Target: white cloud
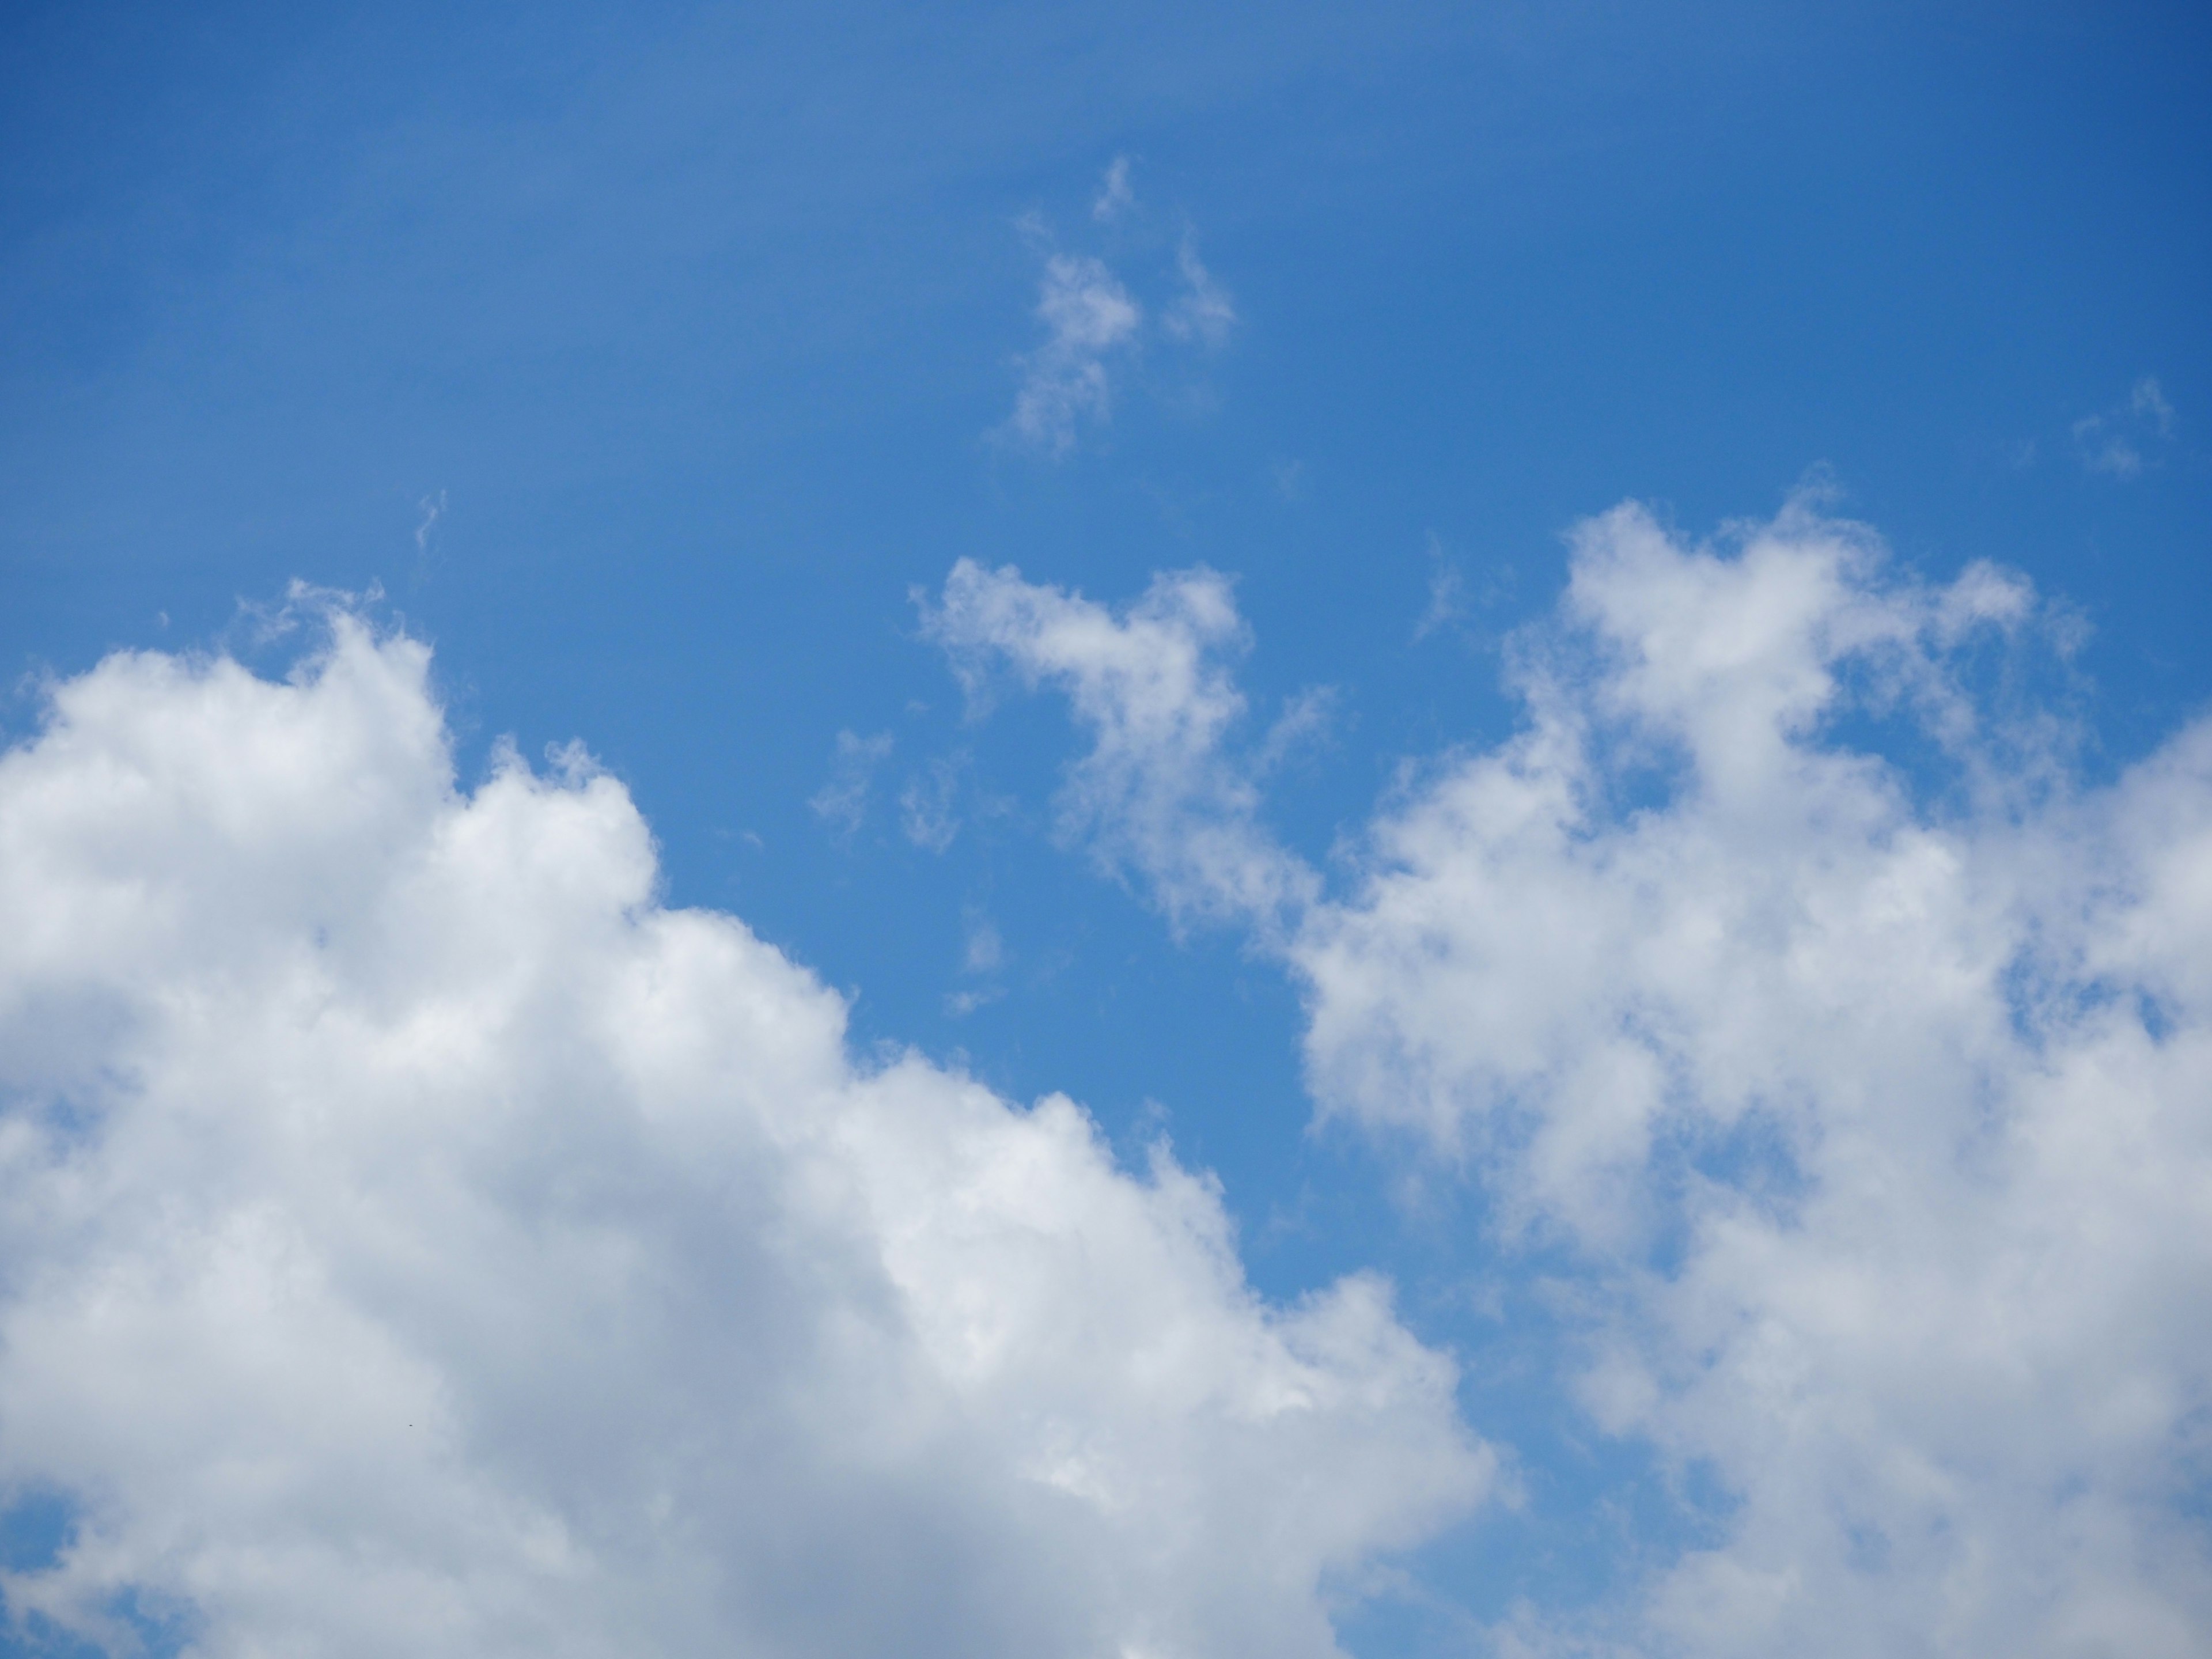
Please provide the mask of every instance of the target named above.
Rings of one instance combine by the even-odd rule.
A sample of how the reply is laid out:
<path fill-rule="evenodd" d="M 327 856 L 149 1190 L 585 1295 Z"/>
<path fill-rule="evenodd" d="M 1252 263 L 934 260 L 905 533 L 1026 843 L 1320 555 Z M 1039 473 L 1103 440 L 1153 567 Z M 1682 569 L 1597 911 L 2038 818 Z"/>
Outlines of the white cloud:
<path fill-rule="evenodd" d="M 1095 741 L 1091 752 L 1071 769 L 1060 805 L 1066 834 L 1086 840 L 1103 868 L 1146 879 L 1174 921 L 1230 915 L 1265 919 L 1299 908 L 1311 897 L 1311 872 L 1278 849 L 1255 819 L 1259 794 L 1246 770 L 1226 752 L 1224 741 L 1246 709 L 1223 657 L 1242 649 L 1247 636 L 1226 580 L 1204 568 L 1159 577 L 1140 601 L 1119 614 L 1079 595 L 1026 583 L 1012 567 L 993 573 L 963 559 L 949 575 L 940 605 L 925 613 L 925 629 L 948 649 L 972 693 L 993 656 L 1005 655 L 1027 683 L 1063 689 Z"/>
<path fill-rule="evenodd" d="M 1992 630 L 2027 644 L 2045 614 L 2024 582 L 1982 565 L 1942 588 L 1892 573 L 1873 534 L 1799 504 L 1717 549 L 1685 546 L 1632 507 L 1581 526 L 1559 616 L 1515 649 L 1527 728 L 1498 749 L 1444 757 L 1377 814 L 1343 896 L 1277 872 L 1257 900 L 1246 867 L 1284 870 L 1221 736 L 1237 697 L 1220 659 L 1244 636 L 1218 577 L 1166 577 L 1110 641 L 1106 613 L 1053 592 L 958 570 L 947 594 L 991 582 L 988 637 L 1034 676 L 1067 686 L 1097 746 L 1073 773 L 1101 848 L 1157 883 L 1170 909 L 1258 910 L 1307 996 L 1309 1073 L 1323 1111 L 1413 1136 L 1489 1188 L 1502 1242 L 1540 1241 L 1580 1261 L 1589 1361 L 1572 1386 L 1599 1424 L 1716 1478 L 1731 1506 L 1702 1522 L 1711 1541 L 1656 1565 L 1608 1611 L 1525 1610 L 1499 1638 L 1516 1651 L 1843 1655 L 2194 1655 L 2212 1644 L 2212 1573 L 2201 1502 L 2212 1473 L 2212 723 L 2197 724 L 2107 788 L 2070 779 L 2047 715 L 1995 712 L 1972 693 L 1964 664 Z M 1910 774 L 1838 736 L 1845 716 L 1900 726 L 1938 775 Z M 1238 827 L 1235 861 L 1177 850 L 1227 820 Z M 1096 771 L 1203 782 L 1204 787 L 1084 789 Z M 1194 586 L 1206 625 L 1164 626 Z"/>
<path fill-rule="evenodd" d="M 2139 378 L 2125 402 L 2110 410 L 2075 422 L 2072 432 L 2079 458 L 2085 469 L 2124 481 L 2140 476 L 2172 436 L 2175 414 L 2154 376 Z"/>
<path fill-rule="evenodd" d="M 855 833 L 865 818 L 874 772 L 890 754 L 895 740 L 888 732 L 864 738 L 848 730 L 839 731 L 830 779 L 808 802 L 810 808 L 847 837 Z"/>
<path fill-rule="evenodd" d="M 1177 269 L 1183 289 L 1163 318 L 1163 326 L 1175 338 L 1196 341 L 1212 349 L 1224 344 L 1239 319 L 1230 295 L 1198 258 L 1194 240 L 1187 234 L 1178 249 Z"/>
<path fill-rule="evenodd" d="M 1263 778 L 1295 757 L 1322 747 L 1333 735 L 1341 698 L 1336 687 L 1310 687 L 1287 699 L 1282 714 L 1275 720 L 1249 758 L 1249 769 L 1254 778 Z"/>
<path fill-rule="evenodd" d="M 1149 337 L 1213 349 L 1224 345 L 1239 321 L 1232 297 L 1198 257 L 1194 232 L 1186 228 L 1176 251 L 1173 296 L 1155 303 L 1156 322 L 1147 328 L 1147 307 L 1114 270 L 1096 256 L 1060 252 L 1043 218 L 1032 215 L 1020 222 L 1023 235 L 1044 259 L 1036 314 L 1046 331 L 1043 343 L 1018 360 L 1023 376 L 1013 410 L 994 437 L 1059 458 L 1073 450 L 1085 423 L 1104 425 L 1113 416 L 1118 359 L 1132 356 Z M 1107 227 L 1138 211 L 1127 156 L 1112 163 L 1092 204 L 1092 219 Z M 1278 475 L 1287 496 L 1295 480 Z"/>
<path fill-rule="evenodd" d="M 1436 632 L 1460 622 L 1468 611 L 1465 580 L 1458 564 L 1447 557 L 1441 539 L 1431 532 L 1428 538 L 1427 550 L 1431 564 L 1428 603 L 1416 624 L 1412 638 L 1417 643 Z"/>
<path fill-rule="evenodd" d="M 1057 1096 L 1024 1111 L 913 1054 L 860 1066 L 847 1052 L 841 1000 L 728 915 L 661 908 L 650 835 L 623 789 L 576 750 L 548 778 L 507 754 L 474 792 L 459 791 L 423 648 L 337 614 L 327 654 L 275 684 L 226 661 L 124 653 L 56 688 L 41 732 L 0 758 L 0 1490 L 67 1493 L 78 1522 L 57 1561 L 0 1574 L 8 1607 L 100 1639 L 121 1595 L 184 1610 L 198 1652 L 381 1655 L 1331 1653 L 1323 1598 L 1375 1551 L 1417 1540 L 1485 1491 L 1493 1461 L 1456 1423 L 1451 1365 L 1396 1325 L 1380 1282 L 1354 1277 L 1288 1309 L 1263 1304 L 1243 1283 L 1217 1190 L 1161 1152 L 1142 1178 L 1120 1172 L 1081 1110 Z"/>
<path fill-rule="evenodd" d="M 1086 419 L 1103 422 L 1112 411 L 1107 358 L 1133 343 L 1142 324 L 1143 309 L 1112 271 L 1097 258 L 1053 252 L 1047 257 L 1036 313 L 1048 333 L 1045 343 L 1024 360 L 1024 376 L 1007 429 L 1020 441 L 1058 456 L 1073 448 L 1079 423 Z"/>
<path fill-rule="evenodd" d="M 2072 431 L 2084 469 L 2123 480 L 2137 477 L 2144 469 L 2143 455 L 2132 434 L 2113 430 L 2107 416 L 2090 416 L 2076 422 Z"/>
<path fill-rule="evenodd" d="M 971 976 L 994 976 L 1006 964 L 1007 955 L 1003 937 L 989 915 L 972 905 L 963 911 L 963 943 L 962 972 Z M 979 1008 L 1001 1000 L 1006 995 L 1003 986 L 985 982 L 948 994 L 943 1000 L 946 1010 L 956 1018 L 964 1018 Z"/>
<path fill-rule="evenodd" d="M 957 836 L 961 823 L 954 810 L 963 760 L 960 757 L 935 758 L 923 772 L 911 776 L 900 793 L 901 826 L 907 838 L 915 845 L 939 854 L 948 850 Z"/>
<path fill-rule="evenodd" d="M 1004 942 L 1000 931 L 987 915 L 971 908 L 965 916 L 966 931 L 963 954 L 963 970 L 972 974 L 992 974 L 1004 965 L 1006 956 Z"/>
<path fill-rule="evenodd" d="M 1134 208 L 1135 198 L 1131 181 L 1131 162 L 1127 155 L 1115 157 L 1106 172 L 1091 206 L 1091 217 L 1101 224 L 1111 223 Z"/>

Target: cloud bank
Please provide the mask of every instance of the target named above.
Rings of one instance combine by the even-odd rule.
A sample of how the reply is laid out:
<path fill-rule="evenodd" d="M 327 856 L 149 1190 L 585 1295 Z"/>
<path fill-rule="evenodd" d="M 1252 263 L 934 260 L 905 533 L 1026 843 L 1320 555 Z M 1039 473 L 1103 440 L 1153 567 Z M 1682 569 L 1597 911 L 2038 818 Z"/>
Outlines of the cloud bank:
<path fill-rule="evenodd" d="M 1304 990 L 1306 1068 L 1321 1113 L 1362 1123 L 1480 1184 L 1497 1243 L 1567 1252 L 1583 1361 L 1564 1383 L 1595 1424 L 1723 1493 L 1609 1604 L 1522 1611 L 1494 1632 L 1501 1651 L 1806 1656 L 2196 1654 L 2212 1645 L 2212 722 L 2197 722 L 2106 787 L 2070 770 L 2064 720 L 2021 690 L 2039 635 L 2064 633 L 2025 582 L 1984 564 L 1938 587 L 1892 570 L 1875 535 L 1802 501 L 1714 545 L 1687 545 L 1632 505 L 1581 525 L 1559 611 L 1516 642 L 1513 674 L 1527 721 L 1504 744 L 1434 758 L 1381 806 L 1333 885 L 1272 839 L 1238 739 L 1232 659 L 1248 642 L 1224 583 L 1206 571 L 1163 577 L 1127 611 L 965 564 L 951 574 L 937 625 L 970 676 L 994 657 L 1068 694 L 1093 746 L 1069 771 L 1068 817 L 1104 861 L 1139 876 L 1171 916 L 1247 917 Z"/>
<path fill-rule="evenodd" d="M 1415 1542 L 1481 1499 L 1495 1460 L 1457 1421 L 1452 1365 L 1398 1325 L 1381 1281 L 1352 1277 L 1292 1307 L 1266 1305 L 1245 1285 L 1216 1188 L 1160 1149 L 1140 1177 L 1118 1169 L 1079 1108 L 1056 1096 L 1024 1110 L 912 1054 L 863 1066 L 847 1052 L 842 1002 L 729 915 L 661 906 L 650 835 L 622 787 L 573 750 L 542 775 L 509 753 L 473 792 L 459 788 L 424 648 L 337 611 L 327 650 L 277 684 L 228 661 L 125 653 L 54 688 L 41 730 L 0 758 L 0 1499 L 61 1499 L 72 1521 L 55 1556 L 0 1574 L 10 1620 L 128 1652 L 149 1626 L 196 1655 L 837 1654 L 1146 1656 L 1334 1652 L 1328 1601 L 1376 1552 Z"/>

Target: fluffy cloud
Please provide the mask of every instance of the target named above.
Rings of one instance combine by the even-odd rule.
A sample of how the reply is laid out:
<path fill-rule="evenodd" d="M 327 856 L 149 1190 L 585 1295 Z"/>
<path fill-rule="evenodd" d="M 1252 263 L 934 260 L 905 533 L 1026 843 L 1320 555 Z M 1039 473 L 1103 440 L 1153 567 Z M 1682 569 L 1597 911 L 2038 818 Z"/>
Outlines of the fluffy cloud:
<path fill-rule="evenodd" d="M 1517 642 L 1526 727 L 1498 749 L 1442 757 L 1379 811 L 1334 897 L 1266 836 L 1228 735 L 1239 706 L 1222 654 L 1243 637 L 1217 577 L 1164 578 L 1124 617 L 1016 580 L 956 571 L 945 607 L 1028 674 L 1066 684 L 1098 742 L 1070 784 L 1109 854 L 1152 876 L 1169 910 L 1252 911 L 1306 993 L 1308 1069 L 1321 1109 L 1421 1144 L 1487 1187 L 1503 1242 L 1540 1242 L 1580 1261 L 1585 1361 L 1571 1384 L 1597 1422 L 1716 1480 L 1727 1502 L 1700 1518 L 1710 1540 L 1668 1559 L 1607 1608 L 1528 1611 L 1498 1635 L 1504 1650 L 1761 1655 L 2193 1655 L 2212 1643 L 2212 1567 L 2203 1518 L 2212 1407 L 2212 722 L 2195 725 L 2107 787 L 2082 784 L 2065 767 L 2063 721 L 1977 691 L 1987 659 L 2027 653 L 2044 615 L 2027 585 L 1984 565 L 1938 588 L 1891 572 L 1874 536 L 1801 503 L 1720 548 L 1685 546 L 1632 506 L 1581 526 L 1559 613 Z"/>
<path fill-rule="evenodd" d="M 1161 1151 L 1141 1178 L 1119 1170 L 1079 1109 L 1057 1096 L 1024 1110 L 915 1055 L 857 1065 L 839 999 L 727 915 L 661 907 L 649 834 L 623 789 L 574 751 L 542 776 L 509 754 L 474 792 L 459 791 L 422 647 L 339 613 L 328 651 L 279 684 L 225 661 L 124 653 L 56 688 L 42 731 L 0 758 L 0 1489 L 64 1496 L 75 1522 L 56 1559 L 0 1576 L 9 1610 L 131 1652 L 131 1617 L 162 1619 L 204 1655 L 1050 1654 L 1331 1653 L 1323 1595 L 1374 1552 L 1414 1541 L 1480 1498 L 1494 1460 L 1456 1421 L 1452 1367 L 1395 1323 L 1382 1283 L 1356 1277 L 1285 1309 L 1245 1287 L 1216 1190 Z"/>

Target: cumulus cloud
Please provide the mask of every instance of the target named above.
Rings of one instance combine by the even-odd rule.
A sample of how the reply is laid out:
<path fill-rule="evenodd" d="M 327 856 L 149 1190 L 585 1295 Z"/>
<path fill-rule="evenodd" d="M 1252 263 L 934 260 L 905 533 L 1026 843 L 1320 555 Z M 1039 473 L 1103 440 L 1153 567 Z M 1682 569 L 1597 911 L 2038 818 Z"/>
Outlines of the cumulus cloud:
<path fill-rule="evenodd" d="M 125 653 L 55 688 L 39 733 L 0 757 L 0 1501 L 58 1494 L 73 1517 L 58 1553 L 0 1573 L 7 1607 L 126 1653 L 125 1612 L 156 1608 L 206 1654 L 1330 1654 L 1324 1602 L 1376 1551 L 1413 1542 L 1480 1498 L 1493 1461 L 1456 1421 L 1452 1365 L 1401 1328 L 1381 1281 L 1351 1277 L 1291 1307 L 1265 1304 L 1244 1284 L 1217 1189 L 1161 1151 L 1140 1176 L 1120 1170 L 1079 1108 L 1057 1096 L 1024 1109 L 915 1054 L 856 1062 L 841 1000 L 727 915 L 662 908 L 650 835 L 623 788 L 572 749 L 548 776 L 507 753 L 473 791 L 459 787 L 423 647 L 338 613 L 327 649 L 280 684 L 227 661 Z"/>
<path fill-rule="evenodd" d="M 1224 733 L 1242 629 L 1218 577 L 1164 577 L 1127 617 L 963 568 L 948 588 L 948 611 L 990 595 L 984 636 L 1030 676 L 1066 687 L 1096 744 L 1071 775 L 1098 846 L 1152 882 L 1169 910 L 1254 914 L 1306 996 L 1306 1064 L 1321 1110 L 1411 1139 L 1487 1189 L 1498 1244 L 1541 1246 L 1577 1263 L 1584 1361 L 1566 1383 L 1598 1425 L 1715 1480 L 1726 1502 L 1698 1517 L 1703 1537 L 1597 1610 L 1526 1609 L 1497 1635 L 1508 1651 L 1723 1655 L 2192 1655 L 2212 1643 L 2212 1559 L 2201 1514 L 2212 1467 L 2212 722 L 2197 723 L 2108 787 L 2075 779 L 2050 712 L 1996 702 L 1976 664 L 2031 650 L 2050 613 L 2023 580 L 1983 565 L 1939 587 L 1893 570 L 1875 536 L 1802 501 L 1714 545 L 1687 545 L 1632 505 L 1580 526 L 1560 608 L 1510 653 L 1527 725 L 1504 744 L 1437 758 L 1378 810 L 1335 894 L 1267 838 Z M 1184 850 L 1217 842 L 1235 824 L 1235 860 Z M 1094 771 L 1150 786 L 1088 787 Z"/>
<path fill-rule="evenodd" d="M 1047 257 L 1036 314 L 1048 332 L 1046 341 L 1024 360 L 1024 376 L 1009 424 L 1010 434 L 1024 443 L 1056 456 L 1073 448 L 1079 424 L 1086 420 L 1103 422 L 1110 416 L 1112 400 L 1107 360 L 1134 342 L 1143 320 L 1142 307 L 1111 270 L 1095 257 L 1053 252 Z"/>
<path fill-rule="evenodd" d="M 2139 477 L 2172 436 L 2175 414 L 2155 377 L 2145 376 L 2137 380 L 2126 400 L 2117 406 L 2075 422 L 2072 428 L 2077 455 L 2086 470 L 2124 481 Z"/>

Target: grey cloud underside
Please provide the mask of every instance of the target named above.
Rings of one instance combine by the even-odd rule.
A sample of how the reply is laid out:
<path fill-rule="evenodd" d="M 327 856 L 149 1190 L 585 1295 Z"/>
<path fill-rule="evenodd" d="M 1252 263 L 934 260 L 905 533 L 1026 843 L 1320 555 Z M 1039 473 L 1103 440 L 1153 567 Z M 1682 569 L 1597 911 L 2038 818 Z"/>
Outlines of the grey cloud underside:
<path fill-rule="evenodd" d="M 1485 1184 L 1502 1243 L 1545 1243 L 1579 1260 L 1586 1364 L 1567 1382 L 1597 1425 L 1717 1475 L 1730 1502 L 1712 1546 L 1684 1552 L 1589 1609 L 1524 1608 L 1492 1633 L 1502 1653 L 2181 1656 L 2212 1650 L 2212 1562 L 2203 1520 L 2212 1392 L 2212 722 L 2193 725 L 2108 788 L 2079 783 L 2053 710 L 1994 705 L 1971 690 L 1977 653 L 2030 653 L 2065 632 L 2023 582 L 1984 565 L 1936 589 L 1892 572 L 1873 533 L 1802 503 L 1716 548 L 1684 545 L 1632 506 L 1582 525 L 1559 614 L 1515 643 L 1525 727 L 1496 749 L 1443 757 L 1377 814 L 1334 887 L 1267 831 L 1231 664 L 1249 643 L 1225 585 L 1204 571 L 1163 577 L 1127 611 L 963 564 L 931 623 L 971 678 L 997 661 L 1066 695 L 1093 745 L 1069 769 L 1065 820 L 1108 866 L 1137 875 L 1172 919 L 1243 920 L 1304 988 L 1308 1071 L 1321 1110 L 1393 1133 Z M 1848 716 L 1890 721 L 1924 757 L 1911 773 L 1834 735 Z M 1614 805 L 1658 779 L 1662 799 L 1635 811 Z"/>
<path fill-rule="evenodd" d="M 64 1493 L 77 1519 L 57 1559 L 0 1575 L 8 1606 L 127 1653 L 118 1597 L 174 1615 L 196 1655 L 1178 1655 L 1334 1652 L 1326 1605 L 1376 1552 L 1417 1541 L 1482 1499 L 1495 1460 L 1455 1417 L 1453 1366 L 1397 1324 L 1381 1281 L 1353 1277 L 1292 1308 L 1263 1304 L 1245 1285 L 1215 1188 L 1162 1152 L 1141 1178 L 1117 1169 L 1080 1109 L 1058 1097 L 1023 1110 L 917 1057 L 857 1066 L 838 999 L 727 915 L 659 907 L 650 836 L 622 788 L 573 755 L 560 776 L 538 776 L 510 757 L 473 793 L 458 791 L 422 648 L 339 613 L 329 651 L 280 685 L 226 662 L 125 654 L 54 689 L 44 730 L 0 764 L 0 1492 Z"/>

